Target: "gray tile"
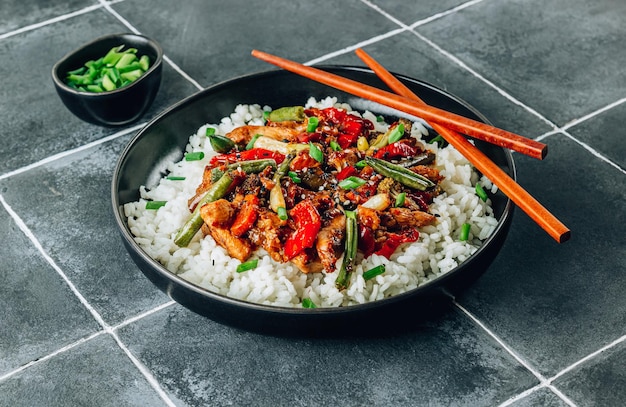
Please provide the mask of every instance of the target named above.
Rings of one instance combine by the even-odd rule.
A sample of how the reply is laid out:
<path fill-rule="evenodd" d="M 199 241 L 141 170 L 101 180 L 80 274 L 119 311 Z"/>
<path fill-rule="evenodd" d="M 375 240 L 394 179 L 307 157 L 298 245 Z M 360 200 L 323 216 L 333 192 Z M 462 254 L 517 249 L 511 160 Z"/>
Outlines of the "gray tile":
<path fill-rule="evenodd" d="M 626 363 L 626 343 L 622 342 L 617 346 L 602 353 L 555 380 L 554 385 L 570 398 L 576 405 L 621 406 L 626 398 Z"/>
<path fill-rule="evenodd" d="M 626 214 L 626 190 L 615 186 L 625 178 L 615 168 L 598 160 L 573 141 L 561 135 L 547 139 L 551 149 L 551 157 L 542 162 L 518 156 L 519 182 L 573 231 L 571 240 L 560 245 L 555 242 L 521 211 L 516 212 L 509 236 L 501 252 L 485 275 L 459 301 L 489 326 L 535 368 L 547 377 L 553 376 L 575 362 L 620 337 L 624 334 L 626 303 L 622 288 L 626 286 L 626 275 L 620 271 L 626 269 L 626 249 L 622 239 L 614 238 L 621 235 Z"/>
<path fill-rule="evenodd" d="M 166 406 L 164 402 L 109 335 L 101 335 L 84 343 L 80 344 L 17 374 L 13 375 L 0 383 L 0 404 L 14 407 L 29 406 L 63 407 L 70 406 Z"/>
<path fill-rule="evenodd" d="M 591 2 L 584 0 L 559 0 L 546 2 L 539 0 L 509 0 L 511 1 L 484 2 L 418 28 L 420 32 L 482 74 L 525 104 L 535 109 L 552 121 L 560 125 L 623 97 L 623 90 L 626 86 L 626 78 L 622 73 L 626 60 L 623 44 L 626 40 L 626 33 L 623 29 L 623 22 L 626 17 L 626 3 L 618 0 L 602 0 Z"/>
<path fill-rule="evenodd" d="M 575 126 L 569 129 L 568 132 L 579 140 L 585 143 L 618 165 L 623 169 L 626 169 L 626 144 L 624 140 L 626 136 L 623 120 L 626 114 L 626 102 L 617 106 Z"/>
<path fill-rule="evenodd" d="M 0 14 L 0 34 L 6 33 L 33 24 L 39 23 L 49 19 L 82 9 L 86 7 L 98 4 L 98 0 L 73 0 L 61 2 L 43 2 L 39 0 L 4 0 Z"/>
<path fill-rule="evenodd" d="M 445 12 L 465 3 L 465 0 L 442 0 L 435 2 L 408 2 L 404 0 L 375 0 L 371 2 L 379 7 L 382 11 L 408 25 L 427 18 L 437 14 Z"/>
<path fill-rule="evenodd" d="M 42 357 L 99 330 L 100 326 L 54 269 L 41 255 L 3 208 L 0 212 L 0 234 L 3 238 L 3 242 L 11 242 L 0 245 L 0 256 L 2 263 L 0 270 L 0 339 L 0 376 Z"/>
<path fill-rule="evenodd" d="M 0 174 L 40 160 L 50 155 L 74 148 L 113 133 L 118 130 L 91 125 L 81 121 L 65 108 L 55 91 L 51 77 L 51 70 L 55 62 L 68 52 L 99 36 L 115 32 L 125 32 L 129 30 L 110 15 L 99 10 L 4 39 L 0 43 L 0 59 L 12 64 L 0 64 L 0 76 L 5 79 L 0 90 L 0 115 L 3 119 L 3 124 L 0 128 L 0 139 L 4 140 L 0 147 Z M 141 120 L 147 120 L 171 104 L 196 91 L 192 86 L 170 67 L 165 67 L 162 87 L 154 104 Z M 18 66 L 29 69 L 14 69 Z"/>
<path fill-rule="evenodd" d="M 435 322 L 426 322 L 417 332 L 404 335 L 374 338 L 296 339 L 262 336 L 225 327 L 190 312 L 179 306 L 173 306 L 121 329 L 119 335 L 133 353 L 149 368 L 171 397 L 185 405 L 267 405 L 304 406 L 421 405 L 491 406 L 504 401 L 513 395 L 537 384 L 536 378 L 519 365 L 492 340 L 460 314 L 452 312 Z"/>
<path fill-rule="evenodd" d="M 108 323 L 114 325 L 136 314 L 150 309 L 167 301 L 166 297 L 147 280 L 131 260 L 124 248 L 113 217 L 110 194 L 112 173 L 118 157 L 129 137 L 124 137 L 80 152 L 4 180 L 0 182 L 5 199 L 15 210 L 40 241 L 43 247 L 68 276 L 87 300 Z"/>
<path fill-rule="evenodd" d="M 488 86 L 466 70 L 454 64 L 412 33 L 405 32 L 364 47 L 364 50 L 390 71 L 427 82 L 444 90 L 467 102 L 484 115 L 489 121 L 495 125 L 531 138 L 537 137 L 552 128 L 543 121 L 504 97 L 496 90 Z M 329 64 L 341 64 L 365 66 L 363 62 L 351 52 L 323 62 Z"/>
<path fill-rule="evenodd" d="M 544 387 L 533 392 L 525 397 L 515 401 L 514 403 L 510 404 L 513 407 L 534 407 L 538 406 L 547 407 L 565 407 L 569 405 L 562 399 L 558 397 L 555 393 Z"/>
<path fill-rule="evenodd" d="M 126 18 L 133 21 L 134 26 L 157 39 L 163 45 L 165 54 L 202 85 L 206 86 L 244 74 L 272 69 L 274 67 L 249 56 L 254 48 L 303 62 L 399 27 L 371 8 L 357 0 L 328 3 L 323 1 L 296 2 L 288 0 L 281 0 L 251 7 L 249 1 L 241 0 L 225 2 L 196 0 L 183 2 L 181 6 L 168 11 L 167 18 L 163 18 L 162 10 L 167 9 L 170 2 L 166 0 L 147 2 L 128 0 L 111 6 Z"/>

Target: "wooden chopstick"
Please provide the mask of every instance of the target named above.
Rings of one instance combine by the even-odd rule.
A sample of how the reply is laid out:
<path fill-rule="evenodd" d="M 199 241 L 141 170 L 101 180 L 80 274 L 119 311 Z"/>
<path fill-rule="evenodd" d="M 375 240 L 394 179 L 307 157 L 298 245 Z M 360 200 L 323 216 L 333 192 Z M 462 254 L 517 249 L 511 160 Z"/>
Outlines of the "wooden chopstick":
<path fill-rule="evenodd" d="M 257 50 L 253 50 L 252 55 L 259 59 L 318 82 L 331 86 L 349 93 L 387 106 L 421 118 L 432 123 L 438 123 L 460 133 L 539 159 L 543 159 L 547 153 L 547 145 L 518 135 L 438 108 L 423 104 L 418 104 L 415 100 L 389 92 L 311 67 Z"/>
<path fill-rule="evenodd" d="M 564 225 L 535 199 L 483 153 L 460 134 L 437 123 L 430 123 L 433 128 L 447 141 L 454 147 L 484 175 L 489 179 L 522 210 L 560 244 L 570 238 L 570 230 Z M 416 94 L 363 50 L 357 48 L 356 53 L 376 74 L 382 80 L 396 93 L 412 99 L 420 103 L 424 103 Z"/>

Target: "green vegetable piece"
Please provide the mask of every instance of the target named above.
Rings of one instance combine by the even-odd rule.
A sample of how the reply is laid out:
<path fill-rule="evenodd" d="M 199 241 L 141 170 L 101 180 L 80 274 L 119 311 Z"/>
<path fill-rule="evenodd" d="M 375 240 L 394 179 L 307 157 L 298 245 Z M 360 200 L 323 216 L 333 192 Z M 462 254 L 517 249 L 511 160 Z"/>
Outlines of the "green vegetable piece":
<path fill-rule="evenodd" d="M 367 181 L 355 176 L 350 176 L 339 182 L 339 186 L 344 189 L 355 189 L 365 184 Z"/>
<path fill-rule="evenodd" d="M 262 135 L 260 134 L 255 134 L 247 144 L 246 146 L 246 150 L 250 150 L 250 149 L 254 148 L 254 145 L 258 138 L 262 137 Z"/>
<path fill-rule="evenodd" d="M 313 116 L 311 117 L 309 117 L 306 131 L 308 133 L 316 132 L 315 131 L 319 124 L 319 120 L 317 117 Z"/>
<path fill-rule="evenodd" d="M 186 154 L 185 156 L 185 160 L 188 161 L 196 161 L 201 160 L 203 159 L 205 155 L 204 152 L 200 152 L 191 152 Z"/>
<path fill-rule="evenodd" d="M 293 171 L 289 171 L 288 174 L 289 178 L 290 177 L 294 183 L 298 184 L 302 182 L 301 178 L 297 175 L 297 173 Z"/>
<path fill-rule="evenodd" d="M 389 133 L 388 138 L 388 143 L 390 144 L 396 142 L 402 138 L 404 134 L 404 130 L 405 130 L 404 126 L 401 122 Z"/>
<path fill-rule="evenodd" d="M 277 208 L 277 214 L 280 220 L 286 220 L 288 219 L 288 215 L 287 211 L 285 207 L 282 206 Z"/>
<path fill-rule="evenodd" d="M 292 121 L 302 122 L 305 119 L 304 108 L 303 106 L 291 106 L 289 107 L 284 107 L 271 111 L 268 116 L 268 120 L 273 122 Z"/>
<path fill-rule="evenodd" d="M 102 58 L 101 63 L 107 65 L 115 65 L 123 55 L 123 54 L 119 52 L 123 49 L 123 45 L 119 45 L 119 46 L 111 48 L 106 55 Z"/>
<path fill-rule="evenodd" d="M 121 78 L 130 81 L 128 82 L 133 82 L 142 76 L 143 72 L 139 69 L 134 70 L 129 72 L 121 73 Z"/>
<path fill-rule="evenodd" d="M 364 272 L 362 276 L 363 276 L 364 280 L 369 280 L 379 275 L 383 274 L 386 270 L 385 266 L 386 265 L 383 264 L 376 266 Z"/>
<path fill-rule="evenodd" d="M 468 240 L 471 227 L 472 226 L 468 223 L 464 223 L 461 227 L 460 235 L 459 236 L 459 240 L 464 241 Z"/>
<path fill-rule="evenodd" d="M 120 58 L 115 64 L 115 67 L 119 69 L 123 68 L 136 61 L 137 60 L 137 56 L 133 53 L 124 53 Z"/>
<path fill-rule="evenodd" d="M 186 179 L 186 177 L 182 176 L 167 176 L 168 181 L 169 180 L 176 181 L 182 181 Z"/>
<path fill-rule="evenodd" d="M 254 269 L 257 267 L 258 263 L 258 259 L 254 259 L 245 262 L 238 265 L 235 272 L 239 273 Z"/>
<path fill-rule="evenodd" d="M 427 178 L 399 165 L 394 164 L 381 159 L 374 158 L 366 155 L 365 160 L 368 165 L 372 167 L 375 171 L 382 175 L 393 179 L 408 187 L 415 189 L 424 191 L 435 186 L 435 184 Z"/>
<path fill-rule="evenodd" d="M 107 91 L 111 91 L 116 89 L 116 85 L 111 79 L 108 75 L 104 75 L 102 79 L 102 87 Z"/>
<path fill-rule="evenodd" d="M 357 220 L 355 211 L 345 211 L 346 219 L 346 235 L 344 256 L 335 283 L 336 288 L 340 290 L 347 288 L 347 285 L 354 266 L 354 261 L 357 253 L 358 243 Z"/>
<path fill-rule="evenodd" d="M 144 55 L 140 57 L 139 62 L 141 68 L 144 72 L 148 70 L 150 65 L 150 59 L 148 55 Z"/>
<path fill-rule="evenodd" d="M 227 137 L 220 135 L 215 134 L 208 135 L 207 133 L 207 137 L 208 137 L 213 150 L 219 153 L 226 153 L 230 151 L 235 148 L 235 144 L 232 140 Z M 208 127 L 206 132 L 208 133 Z M 213 133 L 214 133 L 215 129 L 213 129 Z"/>
<path fill-rule="evenodd" d="M 98 85 L 86 85 L 86 86 L 85 90 L 91 92 L 95 93 L 99 93 L 104 92 L 104 89 Z"/>
<path fill-rule="evenodd" d="M 329 144 L 330 144 L 331 149 L 334 151 L 341 151 L 342 149 L 340 145 L 334 140 L 331 140 Z"/>
<path fill-rule="evenodd" d="M 302 301 L 302 308 L 306 308 L 311 309 L 317 308 L 316 304 L 309 298 L 303 298 Z"/>
<path fill-rule="evenodd" d="M 146 204 L 145 209 L 148 210 L 156 210 L 163 206 L 165 206 L 166 202 L 167 201 L 147 201 Z"/>
<path fill-rule="evenodd" d="M 400 207 L 404 206 L 405 201 L 406 197 L 406 193 L 402 192 L 397 195 L 395 203 L 395 207 Z"/>
<path fill-rule="evenodd" d="M 475 187 L 475 191 L 477 196 L 483 201 L 486 202 L 488 198 L 488 196 L 482 185 L 479 183 L 477 183 Z"/>
<path fill-rule="evenodd" d="M 321 163 L 325 162 L 324 161 L 324 157 L 323 152 L 320 150 L 321 149 L 311 142 L 309 142 L 309 155 L 317 161 Z"/>
<path fill-rule="evenodd" d="M 206 137 L 208 137 L 214 135 L 216 133 L 216 129 L 212 127 L 207 127 L 205 133 Z"/>

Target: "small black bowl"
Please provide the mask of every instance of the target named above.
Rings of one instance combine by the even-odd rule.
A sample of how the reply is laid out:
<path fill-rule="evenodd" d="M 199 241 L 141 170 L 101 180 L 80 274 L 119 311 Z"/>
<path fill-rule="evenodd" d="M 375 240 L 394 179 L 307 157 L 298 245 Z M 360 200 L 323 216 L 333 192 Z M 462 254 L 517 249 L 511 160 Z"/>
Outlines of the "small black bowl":
<path fill-rule="evenodd" d="M 108 126 L 119 126 L 128 124 L 138 119 L 151 105 L 155 98 L 160 86 L 162 74 L 162 61 L 163 51 L 159 44 L 150 38 L 141 35 L 129 33 L 105 35 L 68 54 L 55 64 L 52 70 L 52 76 L 56 90 L 64 104 L 71 112 L 84 121 L 94 124 Z M 112 48 L 123 44 L 127 48 L 136 48 L 138 55 L 148 55 L 150 59 L 150 68 L 140 78 L 125 86 L 108 92 L 96 93 L 79 91 L 67 85 L 64 81 L 67 72 L 81 67 L 88 61 L 97 59 L 103 56 Z"/>

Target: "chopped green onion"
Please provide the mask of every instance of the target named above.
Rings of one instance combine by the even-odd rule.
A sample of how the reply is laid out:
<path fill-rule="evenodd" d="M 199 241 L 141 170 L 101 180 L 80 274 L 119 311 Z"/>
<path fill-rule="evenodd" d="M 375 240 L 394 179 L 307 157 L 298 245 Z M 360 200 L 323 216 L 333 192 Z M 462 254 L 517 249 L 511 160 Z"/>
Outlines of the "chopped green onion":
<path fill-rule="evenodd" d="M 307 133 L 311 133 L 315 131 L 318 126 L 319 122 L 318 118 L 314 116 L 310 117 L 309 117 L 306 131 Z"/>
<path fill-rule="evenodd" d="M 147 201 L 146 204 L 145 209 L 150 210 L 156 210 L 163 206 L 168 202 L 164 201 Z"/>
<path fill-rule="evenodd" d="M 359 187 L 365 184 L 367 181 L 355 176 L 350 176 L 343 180 L 338 184 L 341 188 L 346 189 L 354 189 Z"/>
<path fill-rule="evenodd" d="M 470 228 L 471 230 L 471 225 L 468 223 L 464 223 L 461 227 L 460 235 L 459 238 L 461 241 L 465 241 L 468 240 L 469 236 Z"/>
<path fill-rule="evenodd" d="M 486 202 L 488 198 L 488 196 L 486 192 L 480 183 L 477 183 L 475 187 L 475 191 L 477 196 L 482 200 Z"/>
<path fill-rule="evenodd" d="M 236 272 L 239 273 L 254 269 L 257 267 L 258 263 L 258 259 L 254 259 L 243 263 L 239 264 L 236 269 Z"/>
<path fill-rule="evenodd" d="M 214 135 L 216 131 L 216 129 L 212 127 L 207 127 L 206 130 L 206 134 L 204 134 L 208 137 Z"/>
<path fill-rule="evenodd" d="M 267 122 L 270 116 L 271 112 L 272 111 L 264 111 L 263 114 L 263 118 L 264 122 Z"/>
<path fill-rule="evenodd" d="M 182 181 L 186 179 L 186 177 L 182 176 L 167 176 L 168 181 L 169 180 L 176 181 Z"/>
<path fill-rule="evenodd" d="M 384 117 L 380 115 L 376 116 L 376 121 L 378 122 L 382 122 L 384 121 Z"/>
<path fill-rule="evenodd" d="M 277 214 L 280 220 L 287 220 L 288 218 L 288 216 L 286 208 L 282 206 L 281 206 L 277 208 Z"/>
<path fill-rule="evenodd" d="M 288 175 L 292 180 L 292 181 L 297 184 L 302 182 L 301 178 L 297 175 L 297 173 L 293 171 L 289 171 L 288 174 Z"/>
<path fill-rule="evenodd" d="M 317 308 L 316 304 L 309 298 L 303 298 L 302 303 L 302 307 L 305 308 L 314 309 L 312 308 Z"/>
<path fill-rule="evenodd" d="M 364 160 L 359 160 L 355 165 L 356 168 L 358 169 L 362 169 L 368 165 L 366 161 Z"/>
<path fill-rule="evenodd" d="M 404 206 L 405 201 L 406 197 L 406 193 L 402 192 L 403 193 L 398 194 L 396 198 L 395 205 L 395 207 L 400 207 Z"/>
<path fill-rule="evenodd" d="M 396 142 L 402 138 L 404 134 L 404 125 L 400 122 L 390 133 L 388 137 L 388 143 L 390 144 Z"/>
<path fill-rule="evenodd" d="M 247 149 L 245 150 L 250 150 L 255 147 L 254 146 L 254 145 L 258 138 L 263 136 L 260 134 L 255 134 L 247 144 L 245 148 Z"/>
<path fill-rule="evenodd" d="M 200 152 L 202 151 L 198 152 L 194 152 L 188 153 L 185 155 L 185 160 L 188 161 L 195 161 L 202 160 L 204 157 L 204 152 Z"/>
<path fill-rule="evenodd" d="M 384 273 L 385 271 L 385 266 L 386 265 L 383 264 L 376 266 L 371 269 L 368 270 L 363 273 L 363 279 L 367 281 L 375 277 Z"/>
<path fill-rule="evenodd" d="M 329 144 L 330 144 L 331 149 L 334 151 L 341 151 L 342 149 L 340 145 L 334 140 L 331 140 Z"/>
<path fill-rule="evenodd" d="M 441 136 L 442 135 L 438 135 L 432 139 L 427 143 L 431 144 L 438 143 L 440 147 L 444 147 L 446 144 L 445 138 L 444 140 Z"/>
<path fill-rule="evenodd" d="M 322 151 L 316 145 L 311 142 L 309 142 L 309 147 L 310 145 L 309 151 L 309 155 L 317 161 L 321 163 L 323 163 L 324 159 L 324 156 Z"/>

